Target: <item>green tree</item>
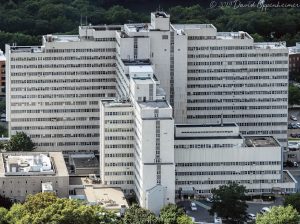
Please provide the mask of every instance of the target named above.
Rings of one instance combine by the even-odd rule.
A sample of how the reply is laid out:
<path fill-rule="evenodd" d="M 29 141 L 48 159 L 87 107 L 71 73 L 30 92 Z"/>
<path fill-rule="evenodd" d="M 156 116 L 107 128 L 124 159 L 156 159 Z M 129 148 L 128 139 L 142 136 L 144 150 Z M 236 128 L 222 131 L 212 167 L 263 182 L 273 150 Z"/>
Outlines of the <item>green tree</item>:
<path fill-rule="evenodd" d="M 193 224 L 194 223 L 191 218 L 192 217 L 190 217 L 186 215 L 182 215 L 181 217 L 180 215 L 177 219 L 177 224 Z"/>
<path fill-rule="evenodd" d="M 63 198 L 57 198 L 54 194 L 48 193 L 39 193 L 39 194 L 28 196 L 24 204 L 14 204 L 10 210 L 5 217 L 8 223 L 9 224 L 39 224 L 43 223 L 60 224 L 80 224 L 84 223 L 95 224 L 113 224 L 117 223 L 117 219 L 116 215 L 106 210 L 100 206 L 90 206 L 83 203 L 79 201 Z"/>
<path fill-rule="evenodd" d="M 213 202 L 210 210 L 209 211 L 210 214 L 213 215 L 216 213 L 221 217 L 226 219 L 229 223 L 235 223 L 238 221 L 245 221 L 246 219 L 246 211 L 248 206 L 247 205 L 244 199 L 245 198 L 245 194 L 246 188 L 243 186 L 236 183 L 229 183 L 231 184 L 221 186 L 217 189 L 212 189 L 213 198 Z"/>
<path fill-rule="evenodd" d="M 6 208 L 2 207 L 0 207 L 0 224 L 7 224 L 6 219 L 7 218 L 5 218 L 8 212 L 8 210 Z"/>
<path fill-rule="evenodd" d="M 13 204 L 10 198 L 0 195 L 0 207 L 5 207 L 3 208 L 9 209 L 11 208 Z"/>
<path fill-rule="evenodd" d="M 290 205 L 286 207 L 280 206 L 276 206 L 271 208 L 271 211 L 266 213 L 262 215 L 258 215 L 256 220 L 256 224 L 296 224 L 300 222 L 299 215 L 299 214 L 296 209 L 295 209 Z"/>
<path fill-rule="evenodd" d="M 185 214 L 182 208 L 181 208 L 174 204 L 169 204 L 161 209 L 160 213 L 160 217 L 164 224 L 175 224 L 177 223 L 177 219 Z"/>
<path fill-rule="evenodd" d="M 293 194 L 286 196 L 284 200 L 284 204 L 282 205 L 286 206 L 290 205 L 294 208 L 299 212 L 300 212 L 300 193 L 297 193 Z"/>
<path fill-rule="evenodd" d="M 124 224 L 162 224 L 162 223 L 153 213 L 148 210 L 141 208 L 136 204 L 135 204 L 130 207 L 130 208 L 126 210 L 125 216 L 123 220 L 124 222 Z"/>
<path fill-rule="evenodd" d="M 288 91 L 289 99 L 288 97 L 289 103 L 289 105 L 293 106 L 294 105 L 299 105 L 300 103 L 300 91 L 299 87 L 298 87 L 294 85 L 289 85 Z"/>
<path fill-rule="evenodd" d="M 17 132 L 16 135 L 13 135 L 7 145 L 7 150 L 10 151 L 31 151 L 35 149 L 35 145 L 32 141 L 31 138 L 26 135 L 26 133 L 22 132 Z"/>

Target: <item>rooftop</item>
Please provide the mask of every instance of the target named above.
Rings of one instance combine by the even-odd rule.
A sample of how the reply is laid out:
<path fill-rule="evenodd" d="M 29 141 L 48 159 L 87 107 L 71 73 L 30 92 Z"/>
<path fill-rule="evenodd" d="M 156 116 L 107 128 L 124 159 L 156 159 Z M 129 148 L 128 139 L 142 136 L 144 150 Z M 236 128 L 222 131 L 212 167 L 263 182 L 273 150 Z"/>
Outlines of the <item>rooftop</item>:
<path fill-rule="evenodd" d="M 217 39 L 223 39 L 221 40 L 228 39 L 252 39 L 252 38 L 248 33 L 241 31 L 237 32 L 217 32 L 216 40 Z"/>
<path fill-rule="evenodd" d="M 91 204 L 97 204 L 102 206 L 107 209 L 120 209 L 122 205 L 123 206 L 128 207 L 128 204 L 122 191 L 121 188 L 102 187 L 95 185 L 87 185 L 83 188 L 75 189 L 76 196 L 77 195 L 83 195 L 85 199 L 86 200 Z"/>
<path fill-rule="evenodd" d="M 183 30 L 190 29 L 217 29 L 211 24 L 172 24 L 173 27 L 175 27 L 173 28 L 178 30 L 183 29 Z"/>
<path fill-rule="evenodd" d="M 275 139 L 271 136 L 244 136 L 245 141 L 245 145 L 248 147 L 280 147 L 280 145 L 277 141 L 276 139 Z"/>
<path fill-rule="evenodd" d="M 292 54 L 299 54 L 300 52 L 300 42 L 298 42 L 297 41 L 296 46 L 291 47 L 287 48 L 289 49 L 289 53 Z"/>
<path fill-rule="evenodd" d="M 142 59 L 136 60 L 128 60 L 122 59 L 123 64 L 126 66 L 131 66 L 146 65 L 151 65 L 151 63 L 149 59 L 141 60 Z"/>
<path fill-rule="evenodd" d="M 80 37 L 79 39 L 78 35 L 52 35 L 51 34 L 47 35 L 43 36 L 43 37 L 46 41 L 47 42 L 78 42 L 80 41 Z"/>
<path fill-rule="evenodd" d="M 254 43 L 254 48 L 259 49 L 286 49 L 286 42 L 256 42 L 258 43 Z"/>
<path fill-rule="evenodd" d="M 240 135 L 236 135 L 232 136 L 181 136 L 179 137 L 175 136 L 174 140 L 192 140 L 203 139 L 201 140 L 210 139 L 242 139 L 242 136 Z"/>
<path fill-rule="evenodd" d="M 77 157 L 73 158 L 71 156 L 73 164 L 75 167 L 76 168 L 86 168 L 95 167 L 99 167 L 99 163 L 98 159 L 95 156 L 88 158 L 75 158 Z"/>
<path fill-rule="evenodd" d="M 5 55 L 4 55 L 3 51 L 0 50 L 0 61 L 5 61 L 6 59 Z"/>
<path fill-rule="evenodd" d="M 133 24 L 126 24 L 124 25 L 126 30 L 130 32 L 149 32 L 149 26 L 151 26 L 150 24 L 144 23 L 137 23 Z"/>
<path fill-rule="evenodd" d="M 160 101 L 153 101 L 139 102 L 137 103 L 141 106 L 140 107 L 144 109 L 149 108 L 149 109 L 152 108 L 169 108 L 170 106 L 167 102 L 167 101 L 162 100 Z"/>
<path fill-rule="evenodd" d="M 105 25 L 95 25 L 81 26 L 78 28 L 83 29 L 94 29 L 95 31 L 116 30 L 117 30 L 117 31 L 122 29 L 123 26 L 121 25 L 109 25 L 103 24 Z"/>

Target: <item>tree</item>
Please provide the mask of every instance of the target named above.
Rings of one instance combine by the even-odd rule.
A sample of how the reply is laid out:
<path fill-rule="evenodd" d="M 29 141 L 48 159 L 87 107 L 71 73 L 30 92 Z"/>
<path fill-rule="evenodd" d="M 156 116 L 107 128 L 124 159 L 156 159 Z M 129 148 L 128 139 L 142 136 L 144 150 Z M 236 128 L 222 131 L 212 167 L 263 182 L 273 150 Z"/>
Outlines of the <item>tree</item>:
<path fill-rule="evenodd" d="M 7 215 L 8 211 L 6 208 L 0 207 L 0 224 L 7 224 L 5 217 Z"/>
<path fill-rule="evenodd" d="M 286 206 L 290 205 L 294 208 L 299 212 L 300 212 L 300 193 L 297 193 L 293 194 L 286 196 L 284 200 L 284 204 L 282 205 Z"/>
<path fill-rule="evenodd" d="M 60 224 L 80 224 L 84 223 L 95 224 L 113 224 L 117 223 L 117 218 L 115 214 L 106 210 L 100 206 L 90 206 L 83 203 L 77 200 L 73 200 L 64 198 L 57 198 L 54 194 L 48 193 L 39 193 L 39 194 L 28 196 L 24 204 L 14 204 L 10 210 L 5 217 L 8 223 L 9 224 L 39 224 L 43 223 Z"/>
<path fill-rule="evenodd" d="M 271 208 L 271 211 L 266 213 L 262 215 L 258 215 L 256 220 L 256 224 L 296 224 L 300 222 L 299 214 L 296 209 L 295 209 L 290 205 L 286 207 L 280 206 L 276 206 Z"/>
<path fill-rule="evenodd" d="M 212 207 L 209 211 L 210 214 L 213 215 L 216 213 L 221 217 L 226 219 L 229 223 L 234 223 L 237 221 L 245 221 L 246 219 L 246 211 L 248 206 L 247 205 L 244 199 L 245 198 L 245 194 L 246 188 L 243 186 L 236 183 L 229 183 L 231 184 L 221 186 L 217 189 L 212 189 L 213 199 Z"/>
<path fill-rule="evenodd" d="M 153 213 L 148 210 L 141 208 L 136 204 L 134 204 L 126 211 L 124 219 L 124 224 L 162 224 L 162 222 L 156 217 L 154 213 Z"/>
<path fill-rule="evenodd" d="M 160 217 L 164 224 L 177 224 L 177 219 L 185 214 L 182 208 L 181 208 L 174 204 L 168 204 L 168 205 L 162 208 L 160 212 Z"/>
<path fill-rule="evenodd" d="M 289 85 L 288 93 L 289 95 L 288 101 L 289 99 L 289 105 L 294 106 L 292 105 L 300 104 L 300 91 L 299 87 L 298 87 L 294 85 Z"/>
<path fill-rule="evenodd" d="M 16 135 L 12 136 L 10 140 L 7 145 L 7 150 L 10 151 L 31 151 L 35 149 L 35 145 L 30 138 L 30 137 L 27 136 L 26 133 L 22 132 L 17 132 Z"/>
<path fill-rule="evenodd" d="M 181 215 L 183 216 L 179 216 L 177 219 L 177 224 L 193 224 L 194 223 L 190 217 L 186 215 Z"/>
<path fill-rule="evenodd" d="M 11 208 L 13 204 L 10 198 L 0 195 L 0 207 L 5 207 L 3 208 L 9 209 Z"/>

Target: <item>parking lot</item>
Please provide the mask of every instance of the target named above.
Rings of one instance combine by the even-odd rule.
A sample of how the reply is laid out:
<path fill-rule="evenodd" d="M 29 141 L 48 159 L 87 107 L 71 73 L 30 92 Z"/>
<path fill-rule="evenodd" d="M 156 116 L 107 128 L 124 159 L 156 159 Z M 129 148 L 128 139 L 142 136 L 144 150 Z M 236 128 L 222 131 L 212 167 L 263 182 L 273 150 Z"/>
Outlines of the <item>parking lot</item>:
<path fill-rule="evenodd" d="M 177 203 L 177 204 L 185 209 L 187 215 L 194 218 L 196 223 L 197 222 L 203 222 L 214 223 L 214 217 L 209 215 L 208 209 L 210 208 L 212 204 L 204 200 L 194 201 L 197 207 L 197 211 L 192 211 L 191 208 L 191 201 L 187 200 L 184 201 L 181 201 Z M 260 212 L 260 210 L 264 207 L 269 207 L 281 205 L 283 204 L 283 199 L 281 198 L 275 198 L 277 199 L 273 202 L 247 202 L 248 207 L 247 212 L 250 213 L 255 214 L 255 215 Z"/>
<path fill-rule="evenodd" d="M 288 125 L 289 124 L 295 124 L 300 123 L 300 108 L 298 109 L 289 109 Z M 290 139 L 291 135 L 291 134 L 295 134 L 299 135 L 298 138 L 300 138 L 300 127 L 298 128 L 288 129 L 288 136 Z M 295 116 L 297 120 L 297 121 L 292 120 L 291 117 L 291 116 Z"/>

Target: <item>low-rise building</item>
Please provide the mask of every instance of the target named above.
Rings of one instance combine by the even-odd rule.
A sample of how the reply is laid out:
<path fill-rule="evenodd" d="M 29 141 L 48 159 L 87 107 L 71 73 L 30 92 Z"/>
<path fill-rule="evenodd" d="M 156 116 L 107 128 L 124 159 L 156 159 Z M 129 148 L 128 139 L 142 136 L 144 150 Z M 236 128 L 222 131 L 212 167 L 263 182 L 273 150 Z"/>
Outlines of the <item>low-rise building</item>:
<path fill-rule="evenodd" d="M 69 197 L 69 175 L 61 152 L 51 152 L 47 153 L 31 152 L 12 152 L 8 153 L 0 153 L 0 194 L 2 195 L 18 201 L 24 201 L 27 195 L 48 191 L 55 192 L 58 197 Z"/>
<path fill-rule="evenodd" d="M 175 125 L 175 145 L 176 177 L 176 191 L 179 196 L 183 194 L 192 194 L 209 195 L 212 189 L 231 182 L 236 182 L 245 186 L 249 194 L 254 194 L 271 193 L 278 190 L 282 192 L 291 193 L 295 192 L 297 182 L 288 171 L 282 171 L 282 148 L 279 142 L 274 138 L 270 136 L 242 136 L 239 132 L 239 127 L 235 124 L 213 124 L 211 125 Z"/>

